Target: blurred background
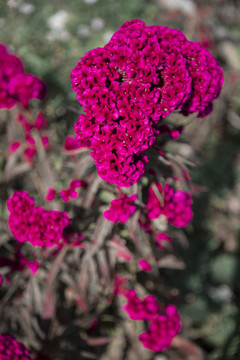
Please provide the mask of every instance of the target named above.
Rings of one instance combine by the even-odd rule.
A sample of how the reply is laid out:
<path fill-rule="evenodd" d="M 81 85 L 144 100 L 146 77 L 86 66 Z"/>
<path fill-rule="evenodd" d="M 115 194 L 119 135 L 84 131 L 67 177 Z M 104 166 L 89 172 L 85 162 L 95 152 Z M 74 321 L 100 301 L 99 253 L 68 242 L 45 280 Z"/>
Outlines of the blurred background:
<path fill-rule="evenodd" d="M 191 146 L 186 142 L 178 146 L 179 153 L 190 159 L 194 164 L 191 174 L 193 184 L 194 206 L 194 217 L 191 227 L 178 250 L 184 265 L 182 269 L 163 269 L 162 274 L 170 290 L 183 301 L 178 307 L 184 318 L 184 336 L 194 342 L 199 348 L 192 357 L 176 357 L 172 359 L 205 359 L 209 360 L 226 359 L 240 359 L 240 249 L 239 245 L 240 233 L 240 67 L 240 1 L 236 0 L 85 0 L 36 0 L 32 1 L 16 0 L 0 0 L 0 42 L 8 45 L 9 49 L 23 60 L 25 71 L 39 77 L 47 83 L 48 92 L 45 101 L 45 112 L 49 122 L 50 129 L 56 129 L 55 142 L 63 143 L 66 136 L 74 133 L 73 126 L 78 116 L 79 107 L 70 84 L 70 72 L 82 56 L 91 49 L 104 46 L 123 22 L 136 18 L 142 19 L 148 25 L 161 25 L 181 30 L 189 40 L 197 40 L 217 58 L 224 70 L 225 80 L 223 91 L 219 99 L 215 101 L 213 113 L 203 119 L 196 119 L 187 126 L 182 137 L 191 141 Z M 163 354 L 153 359 L 163 360 L 167 359 Z M 3 142 L 0 146 L 0 151 L 4 151 Z M 183 122 L 189 120 L 182 118 Z"/>

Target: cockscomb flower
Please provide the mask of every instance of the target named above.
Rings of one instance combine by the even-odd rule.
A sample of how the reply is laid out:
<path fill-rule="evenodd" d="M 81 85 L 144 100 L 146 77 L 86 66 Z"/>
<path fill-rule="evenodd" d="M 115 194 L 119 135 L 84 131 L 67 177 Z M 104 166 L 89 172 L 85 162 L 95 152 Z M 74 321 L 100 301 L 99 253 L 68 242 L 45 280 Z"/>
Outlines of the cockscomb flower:
<path fill-rule="evenodd" d="M 197 43 L 188 41 L 180 31 L 160 26 L 146 26 L 142 20 L 133 20 L 123 24 L 104 48 L 93 49 L 86 54 L 71 72 L 72 86 L 77 95 L 78 102 L 84 107 L 85 114 L 81 115 L 75 125 L 75 132 L 79 141 L 92 150 L 91 154 L 95 161 L 99 176 L 104 180 L 117 185 L 128 187 L 138 181 L 144 173 L 148 160 L 144 153 L 154 142 L 159 133 L 157 126 L 159 122 L 173 111 L 182 109 L 183 114 L 198 112 L 200 117 L 211 111 L 212 102 L 219 94 L 222 88 L 223 78 L 222 70 L 211 54 Z M 179 133 L 173 132 L 171 137 L 176 138 Z"/>
<path fill-rule="evenodd" d="M 164 310 L 165 314 L 158 314 L 151 322 L 148 331 L 143 333 L 139 335 L 139 340 L 142 342 L 143 346 L 155 352 L 163 351 L 170 346 L 173 339 L 179 332 L 181 329 L 181 323 L 179 315 L 177 310 L 174 305 L 168 305 Z"/>
<path fill-rule="evenodd" d="M 33 360 L 33 359 L 30 355 L 28 349 L 23 344 L 19 342 L 11 335 L 7 334 L 2 334 L 4 335 L 0 335 L 0 359 L 3 360 Z"/>
<path fill-rule="evenodd" d="M 156 298 L 151 295 L 147 295 L 143 300 L 138 297 L 135 290 L 132 289 L 127 292 L 123 294 L 126 298 L 128 302 L 122 307 L 128 314 L 132 320 L 142 320 L 149 321 L 149 328 L 147 332 L 140 334 L 139 338 L 143 345 L 145 347 L 155 352 L 162 351 L 171 345 L 172 340 L 178 333 L 181 329 L 181 323 L 179 315 L 177 310 L 174 305 L 169 305 L 164 308 L 160 308 Z"/>
<path fill-rule="evenodd" d="M 147 260 L 143 259 L 139 260 L 138 263 L 139 266 L 143 271 L 150 272 L 152 271 L 152 267 Z"/>
<path fill-rule="evenodd" d="M 19 148 L 21 146 L 21 142 L 17 141 L 15 141 L 11 143 L 8 148 L 8 153 L 11 154 L 15 153 Z"/>
<path fill-rule="evenodd" d="M 60 192 L 60 196 L 61 196 L 63 201 L 66 202 L 67 202 L 71 199 L 75 199 L 78 197 L 78 193 L 76 190 L 77 188 L 84 187 L 84 189 L 87 185 L 88 184 L 84 181 L 77 179 L 73 179 L 70 183 L 68 189 L 62 190 Z"/>
<path fill-rule="evenodd" d="M 119 221 L 123 223 L 127 221 L 131 215 L 135 212 L 136 208 L 136 206 L 131 203 L 136 202 L 137 198 L 136 194 L 134 194 L 129 197 L 127 195 L 123 194 L 117 199 L 111 200 L 111 204 L 109 210 L 104 211 L 104 216 L 106 219 L 115 223 Z"/>
<path fill-rule="evenodd" d="M 154 296 L 150 295 L 147 295 L 143 300 L 138 297 L 135 290 L 131 289 L 125 294 L 124 295 L 128 301 L 126 305 L 123 306 L 123 308 L 128 314 L 131 319 L 136 320 L 151 320 L 155 318 L 159 312 L 160 309 L 157 300 Z"/>
<path fill-rule="evenodd" d="M 34 98 L 36 98 L 40 100 L 43 100 L 46 94 L 46 87 L 44 83 L 38 78 L 31 74 L 21 73 L 18 74 L 11 78 L 9 85 L 9 92 L 14 99 L 18 102 L 20 102 L 23 106 L 23 107 L 27 108 L 30 100 Z"/>
<path fill-rule="evenodd" d="M 35 206 L 34 199 L 29 196 L 27 192 L 23 191 L 16 191 L 7 202 L 7 206 L 10 213 L 8 223 L 11 231 L 17 241 L 22 242 L 29 241 L 33 246 L 50 247 L 60 242 L 64 228 L 69 224 L 69 219 L 66 212 L 53 211 L 46 210 L 39 206 Z"/>
<path fill-rule="evenodd" d="M 16 103 L 16 99 L 10 94 L 9 89 L 9 83 L 12 77 L 13 77 L 18 74 L 23 73 L 23 67 L 22 63 L 20 59 L 14 55 L 8 53 L 6 47 L 2 44 L 0 44 L 0 108 L 12 108 Z"/>
<path fill-rule="evenodd" d="M 190 222 L 193 215 L 191 207 L 192 203 L 191 194 L 185 192 L 181 190 L 175 190 L 166 183 L 162 187 L 162 183 L 156 182 L 149 189 L 146 207 L 148 211 L 148 217 L 151 219 L 157 219 L 160 215 L 164 215 L 167 219 L 168 222 L 177 227 L 184 227 Z"/>
<path fill-rule="evenodd" d="M 0 256 L 0 267 L 7 266 L 9 267 L 12 272 L 18 271 L 22 272 L 26 266 L 27 267 L 28 267 L 32 273 L 32 274 L 36 274 L 38 270 L 39 263 L 37 260 L 31 261 L 28 260 L 23 254 L 20 250 L 17 250 L 15 254 L 13 256 L 9 257 L 4 256 Z"/>

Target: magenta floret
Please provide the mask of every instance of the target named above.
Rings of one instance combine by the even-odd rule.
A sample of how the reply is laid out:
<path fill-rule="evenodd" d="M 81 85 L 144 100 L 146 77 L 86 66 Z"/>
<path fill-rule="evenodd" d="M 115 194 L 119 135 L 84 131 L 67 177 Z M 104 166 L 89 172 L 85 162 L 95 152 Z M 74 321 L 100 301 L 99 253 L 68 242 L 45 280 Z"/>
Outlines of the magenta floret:
<path fill-rule="evenodd" d="M 11 78 L 9 85 L 9 92 L 11 95 L 15 100 L 23 105 L 23 107 L 27 108 L 30 100 L 34 98 L 36 98 L 40 100 L 43 100 L 46 94 L 46 87 L 44 83 L 38 78 L 31 74 L 23 73 L 21 73 Z"/>
<path fill-rule="evenodd" d="M 98 174 L 104 180 L 117 185 L 127 187 L 138 181 L 144 173 L 147 159 L 143 152 L 152 146 L 159 132 L 157 125 L 159 121 L 175 110 L 181 109 L 185 115 L 199 111 L 199 117 L 203 116 L 211 111 L 212 102 L 219 94 L 222 88 L 223 78 L 222 70 L 211 54 L 197 43 L 188 41 L 180 31 L 160 26 L 146 26 L 144 22 L 139 20 L 133 20 L 123 24 L 104 48 L 93 49 L 86 54 L 71 72 L 72 86 L 77 95 L 78 102 L 84 107 L 85 115 L 81 115 L 75 125 L 75 131 L 79 140 L 86 146 L 90 148 L 97 167 Z"/>
<path fill-rule="evenodd" d="M 120 222 L 126 222 L 129 218 L 135 211 L 136 210 L 136 206 L 131 203 L 136 202 L 137 198 L 136 194 L 134 194 L 129 197 L 127 195 L 123 194 L 117 199 L 111 200 L 111 204 L 109 210 L 104 211 L 104 216 L 106 219 L 115 223 L 119 221 Z"/>
<path fill-rule="evenodd" d="M 148 217 L 151 219 L 157 219 L 160 215 L 164 215 L 171 224 L 177 227 L 185 227 L 191 220 L 193 213 L 191 207 L 192 204 L 191 193 L 187 193 L 181 190 L 175 190 L 166 183 L 165 182 L 164 187 L 158 182 L 156 182 L 154 188 L 152 185 L 149 189 L 148 197 L 146 207 L 148 211 Z"/>
<path fill-rule="evenodd" d="M 29 196 L 27 192 L 23 191 L 16 191 L 7 202 L 7 206 L 10 213 L 8 223 L 10 229 L 17 241 L 22 242 L 29 241 L 33 246 L 50 247 L 58 243 L 61 241 L 64 228 L 69 224 L 68 214 L 65 212 L 61 212 L 52 210 L 50 211 L 35 205 L 34 199 Z"/>
<path fill-rule="evenodd" d="M 174 305 L 170 305 L 165 308 L 165 314 L 160 314 L 155 317 L 150 324 L 148 331 L 140 334 L 139 339 L 142 342 L 143 346 L 155 352 L 163 351 L 170 346 L 173 339 L 179 332 L 181 329 L 181 322 L 176 308 Z"/>
<path fill-rule="evenodd" d="M 171 345 L 172 339 L 178 334 L 181 329 L 181 323 L 179 315 L 177 310 L 174 305 L 169 305 L 163 309 L 160 309 L 159 305 L 156 298 L 152 295 L 148 295 L 142 300 L 138 297 L 135 290 L 131 289 L 124 294 L 128 302 L 122 307 L 128 314 L 131 319 L 136 320 L 142 320 L 149 321 L 149 328 L 147 332 L 140 334 L 139 338 L 142 343 L 144 347 L 156 352 L 164 350 Z"/>
<path fill-rule="evenodd" d="M 33 358 L 29 355 L 29 351 L 27 349 L 23 344 L 19 342 L 12 336 L 8 334 L 2 334 L 4 335 L 0 335 L 0 359 L 3 360 L 33 360 Z"/>
<path fill-rule="evenodd" d="M 22 63 L 20 59 L 14 55 L 8 53 L 5 47 L 1 43 L 0 46 L 0 108 L 12 108 L 16 103 L 16 99 L 10 94 L 9 89 L 9 83 L 12 77 L 16 76 L 15 75 L 23 73 L 23 67 Z"/>

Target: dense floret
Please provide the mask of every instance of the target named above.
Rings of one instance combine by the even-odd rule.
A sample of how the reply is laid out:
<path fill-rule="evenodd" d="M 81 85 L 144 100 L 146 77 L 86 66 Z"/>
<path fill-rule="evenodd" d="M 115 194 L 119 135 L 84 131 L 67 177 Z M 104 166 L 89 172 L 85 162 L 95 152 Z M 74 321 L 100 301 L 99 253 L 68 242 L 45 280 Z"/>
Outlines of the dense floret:
<path fill-rule="evenodd" d="M 178 334 L 181 329 L 181 322 L 176 307 L 173 305 L 169 305 L 165 308 L 161 309 L 155 297 L 151 295 L 147 295 L 143 300 L 138 297 L 135 290 L 131 289 L 126 293 L 124 295 L 128 301 L 126 305 L 123 306 L 123 308 L 128 314 L 131 319 L 136 320 L 142 320 L 149 321 L 149 328 L 147 332 L 140 334 L 139 338 L 143 345 L 145 347 L 156 352 L 164 350 L 171 345 L 172 339 Z"/>
<path fill-rule="evenodd" d="M 4 45 L 0 44 L 0 108 L 11 108 L 19 102 L 23 107 L 27 108 L 30 100 L 34 98 L 37 98 L 42 101 L 46 94 L 46 89 L 45 84 L 41 80 L 34 76 L 30 74 L 25 73 L 23 67 L 21 60 L 16 56 L 9 53 Z"/>
<path fill-rule="evenodd" d="M 72 71 L 71 76 L 73 89 L 77 94 L 77 99 L 84 108 L 85 114 L 80 116 L 75 126 L 75 131 L 79 140 L 92 150 L 91 154 L 95 161 L 99 176 L 106 181 L 121 186 L 129 186 L 138 181 L 145 171 L 145 167 L 148 161 L 144 153 L 154 142 L 159 132 L 157 125 L 159 121 L 175 110 L 180 109 L 186 115 L 193 112 L 199 112 L 199 117 L 211 111 L 212 101 L 218 96 L 222 86 L 223 80 L 222 70 L 211 54 L 197 43 L 188 41 L 180 31 L 159 26 L 146 26 L 144 22 L 139 20 L 133 20 L 123 24 L 104 48 L 99 48 L 89 51 Z"/>
<path fill-rule="evenodd" d="M 13 336 L 6 334 L 2 335 L 0 335 L 0 359 L 3 360 L 33 360 L 33 359 L 29 354 L 29 352 L 25 346 L 21 343 L 16 340 Z"/>
<path fill-rule="evenodd" d="M 33 246 L 50 247 L 58 243 L 61 241 L 64 228 L 69 224 L 69 219 L 67 213 L 51 210 L 52 211 L 46 210 L 39 206 L 35 206 L 34 199 L 29 196 L 27 192 L 23 191 L 16 191 L 7 202 L 7 206 L 10 213 L 8 222 L 10 229 L 17 241 L 22 242 L 29 241 Z"/>
<path fill-rule="evenodd" d="M 123 194 L 117 199 L 111 200 L 111 204 L 109 210 L 104 211 L 104 216 L 106 219 L 115 223 L 119 221 L 120 222 L 126 222 L 129 218 L 135 211 L 137 207 L 133 204 L 137 199 L 137 198 L 136 194 L 134 194 L 129 197 L 127 195 Z"/>
<path fill-rule="evenodd" d="M 191 193 L 187 193 L 181 190 L 175 190 L 166 183 L 162 187 L 162 184 L 156 181 L 149 189 L 148 197 L 146 207 L 148 211 L 148 217 L 151 219 L 157 219 L 160 215 L 164 215 L 167 219 L 168 222 L 177 227 L 185 227 L 190 221 L 193 215 L 191 207 L 192 204 Z"/>

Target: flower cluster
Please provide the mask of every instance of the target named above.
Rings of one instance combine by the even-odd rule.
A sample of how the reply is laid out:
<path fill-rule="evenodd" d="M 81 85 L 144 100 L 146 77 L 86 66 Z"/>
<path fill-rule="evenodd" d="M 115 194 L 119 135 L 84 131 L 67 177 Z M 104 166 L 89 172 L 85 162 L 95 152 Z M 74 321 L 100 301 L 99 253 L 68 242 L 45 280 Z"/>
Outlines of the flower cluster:
<path fill-rule="evenodd" d="M 159 121 L 168 115 L 174 110 L 181 109 L 185 115 L 198 111 L 200 117 L 210 112 L 213 100 L 218 96 L 222 88 L 223 78 L 222 70 L 211 54 L 197 43 L 188 41 L 180 31 L 160 26 L 146 26 L 144 22 L 139 20 L 134 20 L 124 23 L 104 48 L 99 48 L 89 51 L 72 71 L 71 76 L 73 89 L 77 94 L 77 99 L 84 108 L 85 115 L 81 115 L 75 125 L 75 131 L 82 144 L 92 149 L 91 156 L 94 158 L 99 176 L 104 180 L 117 185 L 127 187 L 138 181 L 143 174 L 148 160 L 144 153 L 154 142 L 159 132 L 157 125 Z"/>
<path fill-rule="evenodd" d="M 136 206 L 131 203 L 136 202 L 137 198 L 136 194 L 134 194 L 129 197 L 127 195 L 123 194 L 117 199 L 111 200 L 111 204 L 109 210 L 104 211 L 104 216 L 106 219 L 115 223 L 120 222 L 126 222 L 129 218 L 135 211 L 136 210 Z"/>
<path fill-rule="evenodd" d="M 140 334 L 139 338 L 143 345 L 143 346 L 156 352 L 165 350 L 171 343 L 173 338 L 177 335 L 181 328 L 181 324 L 179 315 L 175 306 L 171 305 L 167 306 L 164 310 L 160 309 L 159 305 L 156 298 L 152 295 L 148 295 L 142 300 L 137 296 L 135 290 L 131 289 L 126 293 L 124 295 L 128 302 L 123 308 L 128 314 L 131 319 L 136 320 L 144 320 L 150 322 L 148 331 L 144 333 Z"/>
<path fill-rule="evenodd" d="M 30 74 L 25 73 L 23 67 L 21 60 L 17 57 L 9 53 L 4 45 L 0 44 L 0 108 L 11 108 L 19 102 L 23 107 L 27 108 L 30 100 L 34 98 L 41 100 L 45 97 L 46 91 L 45 84 L 41 80 L 34 76 Z"/>
<path fill-rule="evenodd" d="M 156 182 L 149 188 L 149 190 L 146 207 L 148 211 L 148 217 L 151 219 L 157 219 L 160 215 L 164 215 L 169 223 L 176 227 L 184 227 L 190 222 L 193 215 L 191 207 L 192 204 L 191 193 L 186 193 L 181 190 L 175 190 L 166 183 L 162 187 L 162 183 Z"/>
<path fill-rule="evenodd" d="M 28 260 L 18 248 L 16 252 L 11 258 L 3 256 L 0 256 L 0 267 L 7 266 L 10 268 L 11 272 L 19 271 L 22 272 L 26 266 L 29 270 L 33 273 L 31 274 L 36 274 L 38 270 L 39 263 L 37 260 L 31 261 Z"/>
<path fill-rule="evenodd" d="M 29 241 L 33 246 L 50 247 L 60 242 L 64 228 L 69 224 L 69 219 L 66 212 L 53 211 L 46 210 L 39 206 L 35 206 L 34 199 L 29 196 L 27 192 L 23 191 L 16 191 L 7 202 L 7 206 L 10 213 L 8 222 L 10 229 L 17 241 L 22 242 Z"/>
<path fill-rule="evenodd" d="M 84 181 L 77 179 L 73 179 L 70 183 L 68 189 L 62 190 L 60 192 L 60 196 L 61 196 L 63 201 L 65 202 L 69 202 L 70 198 L 72 199 L 76 199 L 78 196 L 78 191 L 77 193 L 76 189 L 82 187 L 86 187 L 87 185 L 88 184 Z"/>
<path fill-rule="evenodd" d="M 23 344 L 19 342 L 12 336 L 8 334 L 2 334 L 4 335 L 0 335 L 0 359 L 3 360 L 33 360 L 33 358 L 29 355 L 29 351 L 27 349 Z"/>
<path fill-rule="evenodd" d="M 158 314 L 153 320 L 150 324 L 148 331 L 140 334 L 139 339 L 142 342 L 143 346 L 155 352 L 162 351 L 170 346 L 173 338 L 178 334 L 181 329 L 181 323 L 179 315 L 177 310 L 175 306 L 169 304 L 164 310 L 165 314 Z"/>
<path fill-rule="evenodd" d="M 78 196 L 78 192 L 75 190 L 78 188 L 84 187 L 85 189 L 87 186 L 87 182 L 82 180 L 77 179 L 73 179 L 70 183 L 68 189 L 64 189 L 59 192 L 59 193 L 61 197 L 64 202 L 69 202 L 70 199 L 76 199 Z M 57 194 L 57 192 L 56 190 L 52 188 L 48 188 L 45 200 L 49 202 L 54 200 Z"/>

